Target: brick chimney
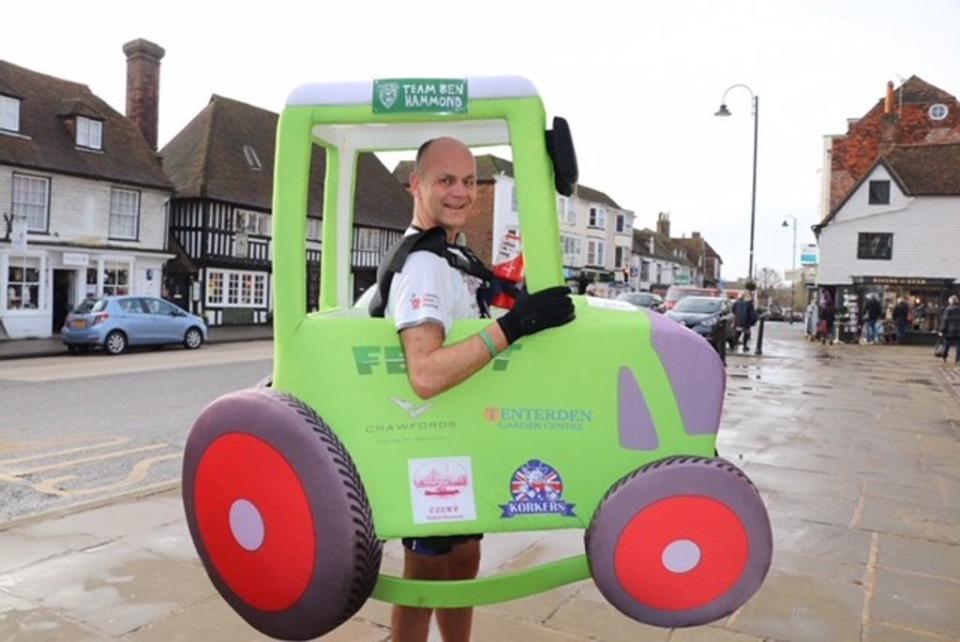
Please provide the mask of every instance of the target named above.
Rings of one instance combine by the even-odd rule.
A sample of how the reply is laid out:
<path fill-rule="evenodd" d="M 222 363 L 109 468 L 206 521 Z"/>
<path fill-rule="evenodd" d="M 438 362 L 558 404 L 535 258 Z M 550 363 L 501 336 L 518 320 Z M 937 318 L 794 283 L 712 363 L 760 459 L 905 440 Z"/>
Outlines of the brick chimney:
<path fill-rule="evenodd" d="M 701 235 L 700 234 L 698 231 L 693 231 L 691 235 L 691 238 L 694 239 L 699 239 Z"/>
<path fill-rule="evenodd" d="M 135 122 L 146 140 L 153 150 L 157 150 L 158 128 L 158 106 L 159 96 L 160 62 L 165 54 L 164 49 L 152 42 L 142 39 L 136 39 L 123 45 L 123 50 L 127 57 L 126 116 Z"/>
<path fill-rule="evenodd" d="M 887 81 L 886 92 L 884 102 L 884 115 L 892 115 L 894 108 L 894 83 L 891 81 Z"/>
<path fill-rule="evenodd" d="M 668 238 L 670 237 L 670 229 L 669 212 L 661 212 L 658 214 L 657 227 L 657 232 Z"/>

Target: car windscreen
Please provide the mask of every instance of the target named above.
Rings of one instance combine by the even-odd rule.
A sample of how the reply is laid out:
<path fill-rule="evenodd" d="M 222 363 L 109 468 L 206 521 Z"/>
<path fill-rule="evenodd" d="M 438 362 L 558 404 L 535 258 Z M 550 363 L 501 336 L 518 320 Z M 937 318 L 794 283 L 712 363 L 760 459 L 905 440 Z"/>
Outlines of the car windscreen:
<path fill-rule="evenodd" d="M 696 297 L 688 297 L 681 300 L 674 309 L 678 312 L 701 313 L 717 313 L 720 309 L 720 300 L 716 299 Z"/>
<path fill-rule="evenodd" d="M 85 314 L 99 312 L 106 308 L 107 302 L 105 299 L 86 299 L 79 304 L 73 311 L 76 314 Z"/>
<path fill-rule="evenodd" d="M 643 306 L 649 306 L 652 301 L 652 295 L 641 293 L 622 293 L 617 296 L 617 300 L 621 300 L 626 301 L 634 305 Z"/>

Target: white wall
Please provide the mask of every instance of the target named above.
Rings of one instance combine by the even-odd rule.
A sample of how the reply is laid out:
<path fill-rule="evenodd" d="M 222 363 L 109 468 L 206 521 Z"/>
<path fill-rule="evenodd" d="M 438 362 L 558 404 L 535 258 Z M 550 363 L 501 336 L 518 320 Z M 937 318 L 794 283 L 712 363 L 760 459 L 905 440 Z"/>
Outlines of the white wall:
<path fill-rule="evenodd" d="M 902 210 L 909 206 L 912 199 L 904 194 L 883 165 L 878 165 L 847 200 L 831 222 L 844 222 L 888 212 L 894 212 Z M 869 182 L 877 180 L 885 180 L 890 181 L 890 203 L 885 205 L 869 205 Z"/>
<path fill-rule="evenodd" d="M 960 197 L 933 196 L 908 198 L 903 196 L 892 182 L 891 187 L 891 205 L 871 206 L 866 204 L 866 194 L 854 194 L 834 219 L 821 231 L 819 239 L 820 253 L 817 282 L 826 285 L 851 283 L 851 276 L 892 276 L 960 279 L 960 252 L 957 247 L 960 236 Z M 862 232 L 893 233 L 892 260 L 865 260 L 857 258 L 858 235 Z M 865 182 L 858 192 L 867 188 Z"/>

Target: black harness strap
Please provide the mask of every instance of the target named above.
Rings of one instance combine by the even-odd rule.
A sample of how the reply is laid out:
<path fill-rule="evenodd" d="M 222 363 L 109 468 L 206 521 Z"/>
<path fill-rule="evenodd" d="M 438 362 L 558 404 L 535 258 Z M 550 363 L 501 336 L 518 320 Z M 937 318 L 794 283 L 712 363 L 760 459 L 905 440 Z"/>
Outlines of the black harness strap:
<path fill-rule="evenodd" d="M 477 297 L 482 316 L 489 317 L 488 304 L 482 293 L 487 290 L 494 279 L 494 275 L 473 252 L 464 246 L 449 246 L 446 239 L 446 231 L 441 227 L 435 227 L 428 230 L 418 232 L 404 237 L 389 249 L 379 267 L 377 274 L 377 290 L 371 300 L 369 308 L 370 315 L 374 317 L 383 317 L 385 312 L 391 286 L 394 275 L 402 270 L 409 254 L 418 251 L 428 251 L 445 259 L 451 267 L 482 280 L 483 286 L 478 290 Z"/>

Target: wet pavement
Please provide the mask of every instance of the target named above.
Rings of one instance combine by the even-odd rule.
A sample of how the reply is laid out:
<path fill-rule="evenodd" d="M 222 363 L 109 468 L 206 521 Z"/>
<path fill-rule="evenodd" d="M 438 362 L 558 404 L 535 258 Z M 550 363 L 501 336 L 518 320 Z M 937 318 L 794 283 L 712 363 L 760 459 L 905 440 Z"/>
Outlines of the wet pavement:
<path fill-rule="evenodd" d="M 772 519 L 775 543 L 774 563 L 764 585 L 749 603 L 727 618 L 707 626 L 674 631 L 650 628 L 629 620 L 609 606 L 589 580 L 522 600 L 477 609 L 475 640 L 737 642 L 762 640 L 865 641 L 960 640 L 960 368 L 934 360 L 928 347 L 821 345 L 803 340 L 800 325 L 769 324 L 763 356 L 728 356 L 728 394 L 718 448 L 721 455 L 741 467 L 761 490 Z M 263 639 L 224 604 L 203 572 L 187 534 L 177 490 L 116 500 L 80 510 L 0 525 L 0 640 L 242 641 Z M 554 532 L 485 537 L 482 574 L 514 569 L 582 552 L 580 532 Z M 324 639 L 361 642 L 389 640 L 389 606 L 370 600 L 357 617 Z M 399 571 L 400 551 L 389 544 L 382 570 L 393 574 Z"/>

